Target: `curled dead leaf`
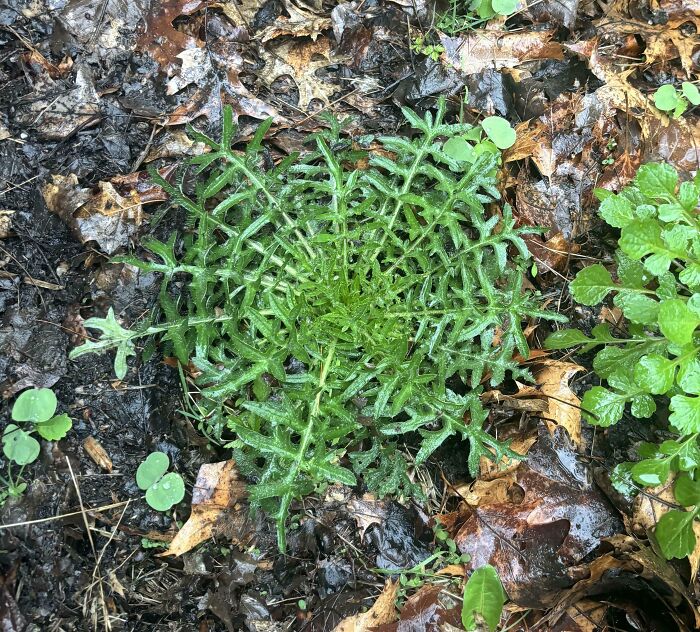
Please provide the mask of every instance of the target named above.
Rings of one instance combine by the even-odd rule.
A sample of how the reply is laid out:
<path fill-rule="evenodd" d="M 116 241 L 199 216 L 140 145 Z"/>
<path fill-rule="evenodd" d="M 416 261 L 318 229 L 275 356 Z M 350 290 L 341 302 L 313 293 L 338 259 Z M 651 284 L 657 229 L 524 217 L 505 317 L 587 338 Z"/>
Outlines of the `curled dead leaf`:
<path fill-rule="evenodd" d="M 548 404 L 548 412 L 545 416 L 547 425 L 552 433 L 557 426 L 563 427 L 580 453 L 585 447 L 581 431 L 581 411 L 580 400 L 570 388 L 569 383 L 572 377 L 577 373 L 586 370 L 582 366 L 557 360 L 545 359 L 538 363 L 540 367 L 534 376 L 541 392 Z"/>
<path fill-rule="evenodd" d="M 242 500 L 246 497 L 246 489 L 244 481 L 240 480 L 234 460 L 201 465 L 193 491 L 191 515 L 172 541 L 167 551 L 160 555 L 166 556 L 173 555 L 178 557 L 209 538 L 222 535 L 238 543 L 243 543 L 247 538 L 245 532 L 247 508 Z"/>
<path fill-rule="evenodd" d="M 102 251 L 111 255 L 120 248 L 128 245 L 130 239 L 134 238 L 143 219 L 140 195 L 134 189 L 126 196 L 121 195 L 110 182 L 99 182 L 96 191 L 80 187 L 75 173 L 67 176 L 53 175 L 52 181 L 46 184 L 41 191 L 48 209 L 59 216 L 71 229 L 80 242 L 96 241 Z"/>
<path fill-rule="evenodd" d="M 441 43 L 445 50 L 441 57 L 442 62 L 468 75 L 479 73 L 487 69 L 495 69 L 512 68 L 526 61 L 542 59 L 563 59 L 563 49 L 559 43 L 552 41 L 556 30 L 505 32 L 480 29 L 459 37 L 440 36 Z"/>
<path fill-rule="evenodd" d="M 348 617 L 340 622 L 333 630 L 333 632 L 370 632 L 374 627 L 391 623 L 396 619 L 395 599 L 398 591 L 399 583 L 387 580 L 384 588 L 372 607 L 366 612 Z"/>

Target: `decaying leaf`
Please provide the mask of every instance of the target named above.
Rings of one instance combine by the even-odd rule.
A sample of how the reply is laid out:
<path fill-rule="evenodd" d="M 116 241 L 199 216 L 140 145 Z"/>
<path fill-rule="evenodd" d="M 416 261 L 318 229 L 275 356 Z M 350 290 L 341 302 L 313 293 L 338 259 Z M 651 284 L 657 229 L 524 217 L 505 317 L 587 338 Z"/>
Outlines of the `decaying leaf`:
<path fill-rule="evenodd" d="M 370 494 L 365 494 L 361 499 L 355 498 L 351 499 L 349 503 L 350 512 L 357 523 L 359 530 L 360 539 L 363 539 L 366 531 L 372 524 L 381 524 L 386 518 L 386 511 L 387 507 L 386 502 L 382 500 L 378 500 Z"/>
<path fill-rule="evenodd" d="M 298 88 L 299 96 L 297 107 L 305 112 L 313 99 L 318 99 L 324 104 L 328 103 L 332 94 L 338 91 L 339 87 L 316 76 L 317 71 L 339 61 L 331 52 L 330 41 L 327 37 L 319 37 L 316 41 L 300 40 L 290 40 L 271 47 L 263 52 L 262 56 L 266 63 L 264 71 L 260 75 L 263 80 L 269 87 L 278 78 L 284 76 L 290 76 Z"/>
<path fill-rule="evenodd" d="M 566 432 L 558 426 L 552 435 L 543 424 L 539 430 L 537 442 L 529 450 L 527 459 L 511 474 L 509 488 L 482 485 L 481 490 L 490 495 L 491 502 L 478 502 L 477 506 L 463 507 L 462 525 L 453 536 L 461 552 L 470 554 L 472 569 L 489 563 L 496 567 L 508 595 L 520 605 L 540 608 L 555 601 L 559 590 L 569 585 L 566 569 L 579 562 L 599 545 L 600 538 L 617 533 L 622 525 L 605 498 L 590 482 L 587 468 L 579 461 Z"/>
<path fill-rule="evenodd" d="M 571 570 L 572 576 L 582 577 L 572 588 L 562 593 L 557 603 L 540 623 L 558 630 L 557 624 L 570 609 L 590 598 L 598 597 L 609 603 L 634 604 L 645 616 L 644 630 L 662 628 L 673 618 L 681 630 L 697 629 L 700 624 L 700 620 L 693 598 L 675 569 L 655 553 L 651 547 L 625 535 L 617 535 L 604 540 L 605 544 L 611 551 L 595 559 L 588 564 Z"/>
<path fill-rule="evenodd" d="M 245 484 L 239 477 L 234 460 L 201 465 L 193 491 L 191 516 L 172 541 L 168 549 L 162 555 L 167 556 L 171 555 L 178 556 L 183 554 L 209 538 L 221 535 L 240 543 L 247 539 L 244 528 L 247 519 L 246 515 L 248 510 L 243 501 L 246 497 Z"/>
<path fill-rule="evenodd" d="M 95 241 L 105 253 L 112 254 L 120 248 L 128 245 L 130 239 L 135 237 L 143 218 L 140 196 L 133 189 L 128 196 L 122 196 L 110 182 L 99 182 L 96 191 L 80 187 L 75 173 L 67 176 L 53 175 L 51 182 L 46 184 L 42 190 L 43 197 L 48 209 L 59 216 L 66 223 L 81 242 Z"/>
<path fill-rule="evenodd" d="M 440 57 L 443 62 L 467 75 L 476 74 L 488 69 L 496 70 L 515 67 L 526 61 L 546 59 L 563 59 L 563 49 L 559 43 L 552 41 L 556 30 L 538 31 L 503 32 L 478 29 L 460 37 L 439 36 L 445 51 Z"/>
<path fill-rule="evenodd" d="M 113 464 L 111 459 L 99 441 L 92 436 L 88 436 L 83 443 L 83 447 L 90 458 L 102 469 L 107 472 L 112 472 Z"/>
<path fill-rule="evenodd" d="M 584 445 L 581 430 L 581 413 L 580 400 L 570 388 L 569 383 L 572 377 L 577 373 L 586 370 L 581 365 L 554 360 L 545 359 L 538 362 L 539 368 L 535 376 L 536 382 L 540 388 L 542 394 L 546 397 L 548 404 L 548 412 L 545 416 L 546 422 L 551 432 L 557 427 L 563 427 L 568 433 L 574 445 L 579 452 L 583 451 Z"/>
<path fill-rule="evenodd" d="M 326 15 L 319 15 L 294 4 L 291 0 L 283 0 L 285 9 L 289 16 L 280 16 L 271 24 L 264 29 L 259 35 L 261 41 L 266 42 L 276 37 L 285 36 L 301 37 L 308 36 L 315 41 L 322 31 L 329 29 L 331 26 L 331 19 Z"/>
<path fill-rule="evenodd" d="M 407 599 L 401 610 L 399 620 L 385 625 L 380 628 L 381 632 L 407 632 L 411 631 L 430 632 L 452 632 L 452 630 L 463 630 L 461 623 L 461 599 L 455 599 L 450 590 L 445 590 L 440 586 L 426 584 Z"/>
<path fill-rule="evenodd" d="M 564 238 L 563 234 L 556 233 L 544 242 L 539 236 L 529 237 L 525 238 L 529 251 L 533 255 L 539 273 L 555 272 L 562 273 L 568 265 L 571 254 L 580 252 L 580 248 L 579 244 L 571 243 Z"/>
<path fill-rule="evenodd" d="M 67 138 L 79 131 L 97 123 L 100 117 L 99 98 L 94 86 L 92 75 L 87 65 L 81 65 L 75 70 L 73 83 L 67 80 L 54 81 L 46 74 L 35 82 L 34 91 L 20 99 L 17 104 L 14 119 L 15 124 L 36 129 L 38 134 L 46 139 L 59 140 Z"/>
<path fill-rule="evenodd" d="M 392 623 L 396 618 L 396 614 L 395 601 L 399 586 L 398 582 L 387 581 L 384 588 L 372 607 L 367 612 L 354 615 L 343 620 L 335 627 L 333 632 L 371 632 L 372 628 L 377 626 Z"/>

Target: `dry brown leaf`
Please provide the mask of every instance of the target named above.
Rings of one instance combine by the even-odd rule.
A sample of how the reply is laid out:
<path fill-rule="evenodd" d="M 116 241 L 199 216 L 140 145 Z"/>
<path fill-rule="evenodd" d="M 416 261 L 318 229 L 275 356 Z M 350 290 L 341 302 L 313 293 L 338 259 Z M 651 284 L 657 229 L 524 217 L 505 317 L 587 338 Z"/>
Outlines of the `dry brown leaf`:
<path fill-rule="evenodd" d="M 350 513 L 351 513 L 358 525 L 360 538 L 362 540 L 367 529 L 373 524 L 380 524 L 386 519 L 386 502 L 382 500 L 377 500 L 372 494 L 366 494 L 360 499 L 352 499 L 349 504 Z"/>
<path fill-rule="evenodd" d="M 686 33 L 685 29 L 674 28 L 667 23 L 656 25 L 644 21 L 627 18 L 623 20 L 607 17 L 594 22 L 597 36 L 606 38 L 606 44 L 615 39 L 621 42 L 631 41 L 635 43 L 640 38 L 645 44 L 643 50 L 644 62 L 639 62 L 640 66 L 648 66 L 658 62 L 667 63 L 679 57 L 682 66 L 689 76 L 693 67 L 692 54 L 698 46 L 697 33 Z M 627 65 L 629 60 L 621 60 Z M 628 53 L 637 51 L 622 51 Z"/>
<path fill-rule="evenodd" d="M 552 176 L 556 169 L 556 156 L 552 147 L 551 132 L 543 119 L 532 121 L 526 121 L 516 126 L 516 141 L 514 145 L 504 152 L 504 161 L 509 162 L 531 158 L 542 176 L 548 178 Z"/>
<path fill-rule="evenodd" d="M 370 632 L 374 627 L 391 623 L 397 619 L 395 604 L 395 600 L 398 591 L 399 583 L 387 580 L 384 588 L 372 607 L 366 612 L 348 617 L 341 621 L 333 630 L 333 632 Z"/>
<path fill-rule="evenodd" d="M 691 584 L 695 582 L 700 566 L 700 546 L 696 544 L 695 548 L 688 558 L 690 566 L 691 572 L 690 580 Z M 696 519 L 693 523 L 693 528 L 696 540 L 696 542 L 700 543 L 700 523 Z"/>
<path fill-rule="evenodd" d="M 327 105 L 332 94 L 338 91 L 339 87 L 316 76 L 317 71 L 339 61 L 331 52 L 330 41 L 327 37 L 320 37 L 316 41 L 296 40 L 290 40 L 264 51 L 262 55 L 266 65 L 260 76 L 269 87 L 278 78 L 286 75 L 291 77 L 297 86 L 299 93 L 299 100 L 297 106 L 301 111 L 306 111 L 311 101 L 316 98 Z"/>
<path fill-rule="evenodd" d="M 331 28 L 331 20 L 329 17 L 318 15 L 295 5 L 289 0 L 283 0 L 286 11 L 289 15 L 289 17 L 283 15 L 278 17 L 275 21 L 264 29 L 260 34 L 256 35 L 262 42 L 266 42 L 274 38 L 282 36 L 304 37 L 307 36 L 315 41 L 322 31 L 326 30 Z"/>
<path fill-rule="evenodd" d="M 88 436 L 83 443 L 83 447 L 90 458 L 102 469 L 108 472 L 112 472 L 113 468 L 113 464 L 111 459 L 101 444 L 92 436 Z"/>
<path fill-rule="evenodd" d="M 633 503 L 631 521 L 628 526 L 631 533 L 641 535 L 646 535 L 645 531 L 651 531 L 656 525 L 660 517 L 675 505 L 675 498 L 673 492 L 673 483 L 676 475 L 671 475 L 665 483 L 659 486 L 647 489 L 645 493 L 641 493 L 637 495 Z"/>
<path fill-rule="evenodd" d="M 435 575 L 448 575 L 458 577 L 466 577 L 466 570 L 464 564 L 451 564 L 437 571 Z"/>
<path fill-rule="evenodd" d="M 53 175 L 51 182 L 46 184 L 41 191 L 48 209 L 59 216 L 72 230 L 81 243 L 96 241 L 102 251 L 110 255 L 120 248 L 128 245 L 130 239 L 136 236 L 138 227 L 142 223 L 143 217 L 141 201 L 137 192 L 133 190 L 126 196 L 122 196 L 110 182 L 99 182 L 96 191 L 80 187 L 75 173 L 67 176 Z"/>
<path fill-rule="evenodd" d="M 243 535 L 243 526 L 245 525 L 247 509 L 242 500 L 246 497 L 246 484 L 240 479 L 234 461 L 229 460 L 223 462 L 201 465 L 192 494 L 192 509 L 190 517 L 172 541 L 168 549 L 160 555 L 181 555 L 209 538 L 219 535 L 224 535 L 239 543 L 246 539 Z"/>
<path fill-rule="evenodd" d="M 515 475 L 511 472 L 508 475 L 488 481 L 479 479 L 471 483 L 453 487 L 455 493 L 462 497 L 467 504 L 473 507 L 497 503 L 505 503 L 509 502 L 509 491 L 515 480 Z"/>
<path fill-rule="evenodd" d="M 548 413 L 545 418 L 551 433 L 558 426 L 564 427 L 579 452 L 583 451 L 584 447 L 581 431 L 581 415 L 580 400 L 569 387 L 570 380 L 576 373 L 586 370 L 581 366 L 576 364 L 547 359 L 539 362 L 540 367 L 535 376 L 536 382 L 540 387 L 541 393 L 547 398 L 548 406 Z"/>
<path fill-rule="evenodd" d="M 486 30 L 474 31 L 465 36 L 457 37 L 440 36 L 441 43 L 445 50 L 441 56 L 442 62 L 468 75 L 477 74 L 487 69 L 495 69 L 512 68 L 526 61 L 545 59 L 563 59 L 563 51 L 560 44 L 551 40 L 555 34 L 555 29 L 539 31 L 505 32 Z"/>

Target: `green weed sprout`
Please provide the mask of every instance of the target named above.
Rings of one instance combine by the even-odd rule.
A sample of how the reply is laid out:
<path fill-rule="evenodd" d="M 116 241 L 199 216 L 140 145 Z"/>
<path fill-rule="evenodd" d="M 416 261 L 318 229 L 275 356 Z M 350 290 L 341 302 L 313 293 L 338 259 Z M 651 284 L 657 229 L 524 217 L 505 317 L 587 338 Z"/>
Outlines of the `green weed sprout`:
<path fill-rule="evenodd" d="M 67 414 L 55 415 L 57 400 L 53 391 L 47 388 L 32 388 L 21 393 L 14 403 L 11 413 L 12 421 L 31 424 L 28 431 L 15 424 L 8 424 L 3 433 L 2 438 L 3 453 L 8 460 L 8 479 L 0 478 L 7 489 L 7 492 L 0 492 L 0 501 L 9 496 L 20 496 L 26 489 L 26 483 L 20 481 L 25 466 L 35 461 L 40 451 L 40 444 L 31 434 L 35 432 L 44 439 L 55 441 L 64 438 L 72 426 L 72 421 Z M 16 478 L 12 476 L 11 466 L 12 462 L 21 468 Z"/>
<path fill-rule="evenodd" d="M 138 487 L 146 492 L 145 497 L 148 504 L 157 511 L 167 511 L 173 506 L 181 502 L 184 497 L 185 491 L 184 482 L 180 474 L 174 472 L 166 473 L 169 467 L 169 458 L 165 453 L 157 451 L 150 454 L 139 466 L 136 473 L 136 479 Z"/>

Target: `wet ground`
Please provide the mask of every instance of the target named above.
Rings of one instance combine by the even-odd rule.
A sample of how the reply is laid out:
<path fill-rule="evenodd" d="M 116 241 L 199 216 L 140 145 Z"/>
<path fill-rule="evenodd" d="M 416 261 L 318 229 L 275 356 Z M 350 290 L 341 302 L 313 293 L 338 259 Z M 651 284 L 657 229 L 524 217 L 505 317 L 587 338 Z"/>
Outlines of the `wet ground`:
<path fill-rule="evenodd" d="M 169 175 L 182 157 L 203 151 L 183 134 L 186 122 L 211 131 L 218 129 L 222 102 L 233 105 L 243 141 L 264 117 L 275 118 L 269 140 L 272 159 L 300 148 L 304 135 L 319 128 L 321 111 L 354 115 L 353 134 L 398 130 L 401 105 L 430 108 L 439 94 L 449 96 L 454 113 L 506 116 L 518 130 L 518 143 L 505 153 L 501 187 L 522 223 L 544 225 L 550 232 L 528 243 L 539 267 L 532 284 L 560 297 L 557 307 L 586 329 L 601 316 L 572 307 L 563 283 L 583 257 L 609 257 L 615 241 L 595 220 L 592 188 L 624 186 L 641 162 L 661 158 L 686 173 L 698 169 L 700 137 L 697 111 L 670 122 L 651 107 L 649 97 L 658 85 L 680 77 L 696 78 L 700 63 L 700 4 L 675 0 L 588 2 L 543 0 L 486 30 L 439 34 L 433 4 L 419 1 L 225 0 L 3 0 L 0 5 L 0 379 L 2 422 L 8 421 L 11 398 L 30 386 L 52 388 L 75 423 L 66 440 L 42 443 L 40 459 L 24 471 L 28 492 L 0 508 L 0 534 L 0 627 L 4 630 L 332 630 L 342 619 L 372 605 L 387 577 L 375 569 L 409 568 L 434 553 L 434 520 L 450 525 L 460 551 L 513 569 L 502 578 L 513 600 L 513 630 L 681 630 L 694 628 L 697 597 L 687 562 L 664 566 L 641 544 L 633 508 L 606 484 L 610 465 L 629 456 L 636 441 L 654 436 L 655 428 L 625 422 L 602 437 L 584 428 L 585 451 L 561 433 L 547 434 L 536 411 L 494 403 L 490 423 L 532 445 L 528 460 L 506 484 L 485 480 L 468 492 L 513 503 L 507 512 L 480 501 L 465 513 L 466 447 L 456 442 L 442 448 L 422 475 L 428 503 L 376 501 L 355 490 L 333 488 L 299 506 L 287 557 L 280 556 L 265 516 L 248 517 L 243 498 L 207 542 L 177 558 L 158 556 L 189 515 L 191 492 L 201 465 L 230 459 L 226 451 L 213 448 L 185 416 L 179 371 L 155 352 L 122 382 L 114 378 L 110 358 L 92 355 L 69 362 L 67 353 L 85 338 L 84 319 L 113 309 L 126 324 L 150 312 L 157 292 L 156 280 L 109 260 L 112 254 L 136 248 L 144 234 L 166 235 L 184 221 L 144 172 L 149 164 Z M 191 491 L 171 516 L 150 510 L 133 478 L 137 466 L 153 450 L 165 451 Z M 405 590 L 402 620 L 380 629 L 431 630 L 460 622 L 441 582 Z M 422 31 L 444 48 L 436 60 L 411 49 L 411 41 Z M 573 389 L 578 393 L 590 378 L 576 376 Z"/>

